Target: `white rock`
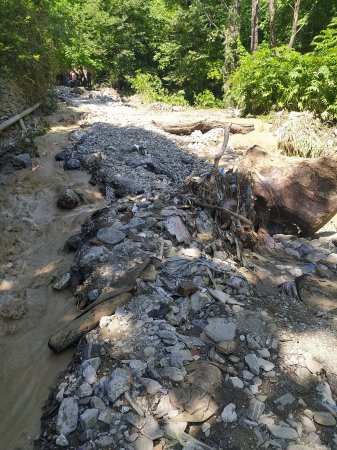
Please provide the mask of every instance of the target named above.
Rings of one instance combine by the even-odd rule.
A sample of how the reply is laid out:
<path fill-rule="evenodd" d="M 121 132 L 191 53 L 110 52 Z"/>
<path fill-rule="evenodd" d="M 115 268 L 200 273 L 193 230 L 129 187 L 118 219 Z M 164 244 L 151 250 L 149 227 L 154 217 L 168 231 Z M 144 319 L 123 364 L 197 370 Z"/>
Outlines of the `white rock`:
<path fill-rule="evenodd" d="M 95 426 L 98 418 L 99 412 L 96 408 L 86 409 L 85 411 L 80 417 L 80 424 L 83 431 L 96 427 Z"/>
<path fill-rule="evenodd" d="M 159 392 L 162 387 L 162 385 L 156 381 L 152 379 L 148 378 L 145 378 L 141 377 L 140 379 L 140 383 L 145 387 L 147 391 L 150 395 L 154 395 L 158 392 Z"/>
<path fill-rule="evenodd" d="M 231 423 L 236 421 L 237 419 L 236 409 L 236 405 L 232 403 L 230 403 L 224 408 L 221 414 L 221 418 L 224 423 Z"/>

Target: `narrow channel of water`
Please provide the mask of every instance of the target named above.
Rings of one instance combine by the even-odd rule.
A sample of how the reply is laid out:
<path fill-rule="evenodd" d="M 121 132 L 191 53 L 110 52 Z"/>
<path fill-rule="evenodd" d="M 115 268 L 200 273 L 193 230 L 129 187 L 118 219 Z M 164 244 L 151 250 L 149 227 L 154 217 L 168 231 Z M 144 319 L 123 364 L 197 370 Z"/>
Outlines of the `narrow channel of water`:
<path fill-rule="evenodd" d="M 71 358 L 73 352 L 66 352 L 60 355 L 53 355 L 47 347 L 48 337 L 65 323 L 72 319 L 77 313 L 72 295 L 68 291 L 56 292 L 51 287 L 51 282 L 54 276 L 68 270 L 74 255 L 65 253 L 63 249 L 65 239 L 73 234 L 93 211 L 103 206 L 106 202 L 95 189 L 88 184 L 89 175 L 83 172 L 64 172 L 61 163 L 54 161 L 54 155 L 63 148 L 74 125 L 65 125 L 64 119 L 71 114 L 70 108 L 54 113 L 49 119 L 51 128 L 47 134 L 36 139 L 40 158 L 36 158 L 33 170 L 21 170 L 12 175 L 0 175 L 0 202 L 1 206 L 0 227 L 0 427 L 0 447 L 7 450 L 29 449 L 34 438 L 39 432 L 39 421 L 42 406 L 48 395 L 48 388 L 53 385 L 59 373 L 64 370 Z M 56 203 L 58 196 L 67 186 L 87 192 L 88 203 L 68 212 L 57 208 Z"/>

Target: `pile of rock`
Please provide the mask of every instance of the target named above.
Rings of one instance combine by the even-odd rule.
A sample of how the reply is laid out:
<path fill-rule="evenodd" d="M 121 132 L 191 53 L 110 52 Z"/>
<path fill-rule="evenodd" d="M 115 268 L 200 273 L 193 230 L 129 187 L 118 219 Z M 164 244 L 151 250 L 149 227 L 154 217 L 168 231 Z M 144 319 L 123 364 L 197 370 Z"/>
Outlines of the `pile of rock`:
<path fill-rule="evenodd" d="M 110 315 L 100 317 L 98 326 L 91 329 L 80 341 L 74 360 L 60 380 L 44 416 L 41 435 L 36 443 L 38 449 L 76 448 L 86 450 L 98 448 L 149 450 L 178 446 L 185 449 L 238 448 L 242 449 L 275 448 L 294 450 L 335 448 L 337 444 L 336 425 L 337 412 L 334 397 L 337 393 L 337 373 L 307 351 L 304 358 L 299 348 L 290 361 L 287 345 L 294 347 L 300 333 L 309 333 L 330 326 L 326 318 L 313 316 L 308 323 L 293 318 L 307 309 L 296 301 L 274 293 L 268 294 L 258 290 L 251 278 L 269 273 L 263 266 L 269 260 L 254 253 L 243 265 L 231 252 L 235 244 L 219 239 L 218 226 L 211 215 L 200 209 L 189 208 L 182 200 L 183 179 L 193 171 L 208 171 L 210 166 L 183 152 L 159 134 L 131 127 L 121 128 L 97 122 L 92 128 L 73 133 L 62 157 L 64 161 L 78 160 L 80 167 L 92 172 L 92 181 L 100 185 L 112 203 L 93 214 L 78 233 L 67 240 L 65 249 L 76 252 L 71 270 L 54 282 L 55 289 L 72 288 L 80 308 L 88 311 L 113 295 L 115 289 L 131 291 L 130 301 Z M 289 260 L 302 255 L 310 255 L 315 245 L 304 240 L 294 241 L 277 235 L 278 242 L 268 238 Z M 134 270 L 146 261 L 146 268 L 133 280 Z M 283 274 L 294 275 L 294 265 L 284 265 Z M 304 369 L 310 373 L 309 384 L 303 383 Z M 318 271 L 317 258 L 309 259 L 309 263 Z M 306 272 L 304 263 L 295 276 Z"/>

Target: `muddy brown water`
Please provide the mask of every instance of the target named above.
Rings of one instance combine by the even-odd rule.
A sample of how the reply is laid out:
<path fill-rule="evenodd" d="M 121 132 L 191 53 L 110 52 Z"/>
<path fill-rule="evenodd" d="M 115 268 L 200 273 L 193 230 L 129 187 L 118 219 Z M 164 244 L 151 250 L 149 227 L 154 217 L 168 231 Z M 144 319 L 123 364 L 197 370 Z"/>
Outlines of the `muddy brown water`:
<path fill-rule="evenodd" d="M 105 201 L 95 189 L 88 184 L 89 175 L 83 172 L 64 172 L 61 163 L 54 161 L 54 155 L 61 150 L 68 138 L 69 132 L 77 126 L 65 124 L 64 120 L 72 111 L 66 110 L 57 112 L 49 118 L 51 128 L 47 134 L 36 139 L 40 157 L 34 160 L 33 170 L 21 170 L 12 175 L 1 175 L 0 201 L 1 205 L 0 266 L 0 431 L 1 440 L 0 448 L 8 450 L 21 449 L 26 450 L 32 447 L 32 441 L 39 432 L 39 421 L 41 414 L 41 408 L 48 395 L 48 389 L 54 384 L 59 373 L 63 371 L 70 361 L 72 355 L 71 351 L 56 356 L 48 349 L 47 342 L 50 335 L 77 314 L 73 296 L 67 291 L 56 292 L 50 287 L 53 277 L 69 269 L 73 256 L 63 251 L 64 241 L 78 230 L 86 218 L 95 210 L 105 205 Z M 66 186 L 78 189 L 85 194 L 86 203 L 73 210 L 67 211 L 57 208 L 56 203 L 59 194 Z"/>

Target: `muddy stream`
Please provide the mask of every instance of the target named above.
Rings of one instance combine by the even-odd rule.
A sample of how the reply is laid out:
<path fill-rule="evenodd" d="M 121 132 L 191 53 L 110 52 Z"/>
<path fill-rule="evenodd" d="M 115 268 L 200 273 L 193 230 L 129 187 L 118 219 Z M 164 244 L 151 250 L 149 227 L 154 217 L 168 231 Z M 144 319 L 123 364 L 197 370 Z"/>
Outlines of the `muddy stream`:
<path fill-rule="evenodd" d="M 1 450 L 30 449 L 32 441 L 39 432 L 39 421 L 41 414 L 41 408 L 48 395 L 48 388 L 53 386 L 58 375 L 70 361 L 72 355 L 71 351 L 58 355 L 52 354 L 47 345 L 48 337 L 64 323 L 69 321 L 77 313 L 71 293 L 66 291 L 58 292 L 52 289 L 51 282 L 55 276 L 69 269 L 73 256 L 63 250 L 65 240 L 79 229 L 84 220 L 95 210 L 105 205 L 105 201 L 97 191 L 88 183 L 89 175 L 84 172 L 63 172 L 62 163 L 55 161 L 54 155 L 63 148 L 70 131 L 77 128 L 74 124 L 67 125 L 67 119 L 73 112 L 70 107 L 57 112 L 49 117 L 50 131 L 35 140 L 40 157 L 34 160 L 33 170 L 22 170 L 10 175 L 2 175 L 0 198 L 1 206 L 0 269 L 1 273 L 0 284 L 0 419 Z M 57 197 L 67 187 L 81 190 L 87 201 L 75 210 L 61 210 L 56 205 Z"/>

